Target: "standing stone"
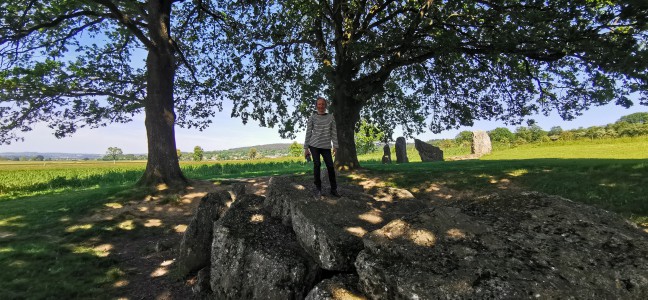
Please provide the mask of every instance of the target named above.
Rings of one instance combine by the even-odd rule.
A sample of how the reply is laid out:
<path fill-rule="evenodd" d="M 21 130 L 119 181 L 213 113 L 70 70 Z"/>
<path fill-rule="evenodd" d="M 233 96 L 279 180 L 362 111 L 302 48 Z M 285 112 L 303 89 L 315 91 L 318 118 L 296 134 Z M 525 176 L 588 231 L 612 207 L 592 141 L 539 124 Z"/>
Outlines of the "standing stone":
<path fill-rule="evenodd" d="M 398 137 L 396 141 L 395 148 L 397 160 L 397 163 L 407 163 L 409 162 L 407 156 L 406 141 L 404 137 Z"/>
<path fill-rule="evenodd" d="M 384 153 L 382 157 L 382 163 L 385 164 L 391 163 L 391 152 L 389 146 L 389 144 L 385 144 L 384 148 L 383 146 L 383 151 Z"/>
<path fill-rule="evenodd" d="M 427 143 L 417 139 L 415 139 L 415 147 L 419 154 L 423 162 L 434 161 L 443 161 L 443 151 L 439 148 Z"/>
<path fill-rule="evenodd" d="M 490 154 L 492 150 L 491 141 L 489 135 L 484 131 L 478 130 L 472 132 L 473 137 L 471 149 L 471 153 L 481 156 L 481 155 Z"/>

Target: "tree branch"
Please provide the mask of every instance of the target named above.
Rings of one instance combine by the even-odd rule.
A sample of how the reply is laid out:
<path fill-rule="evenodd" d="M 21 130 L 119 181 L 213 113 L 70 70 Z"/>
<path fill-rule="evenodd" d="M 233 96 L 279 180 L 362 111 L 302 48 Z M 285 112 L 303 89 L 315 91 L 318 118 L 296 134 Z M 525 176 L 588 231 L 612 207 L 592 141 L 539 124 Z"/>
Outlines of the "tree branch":
<path fill-rule="evenodd" d="M 195 83 L 199 83 L 199 81 L 196 76 L 194 67 L 191 65 L 184 54 L 184 53 L 174 39 L 170 37 L 171 43 L 171 44 L 177 52 L 179 55 L 184 65 L 188 68 Z"/>
<path fill-rule="evenodd" d="M 89 16 L 96 17 L 109 17 L 105 14 L 101 14 L 96 12 L 83 10 L 84 11 L 80 11 L 65 15 L 58 16 L 58 17 L 48 22 L 37 24 L 27 29 L 22 30 L 20 29 L 16 30 L 16 34 L 15 34 L 0 38 L 0 44 L 3 44 L 7 42 L 16 42 L 21 39 L 33 33 L 42 29 L 53 28 L 65 21 L 73 19 L 79 17 Z"/>
<path fill-rule="evenodd" d="M 155 47 L 154 43 L 150 40 L 147 37 L 141 29 L 137 25 L 141 26 L 144 24 L 142 22 L 138 22 L 123 13 L 114 3 L 109 0 L 91 0 L 104 6 L 114 15 L 114 19 L 123 25 L 132 33 L 149 49 L 151 49 Z"/>

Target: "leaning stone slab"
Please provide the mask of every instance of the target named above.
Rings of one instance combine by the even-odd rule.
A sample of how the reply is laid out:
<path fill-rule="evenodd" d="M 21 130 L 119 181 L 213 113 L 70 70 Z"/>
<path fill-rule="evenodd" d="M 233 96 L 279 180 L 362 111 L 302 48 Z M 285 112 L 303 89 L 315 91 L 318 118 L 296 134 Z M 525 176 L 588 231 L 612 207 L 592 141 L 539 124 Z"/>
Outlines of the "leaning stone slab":
<path fill-rule="evenodd" d="M 209 266 L 212 235 L 213 222 L 219 219 L 227 210 L 231 204 L 232 200 L 227 192 L 209 193 L 201 199 L 194 216 L 187 228 L 184 234 L 180 245 L 178 257 L 178 272 L 182 275 L 186 275 L 197 271 L 205 267 Z"/>
<path fill-rule="evenodd" d="M 210 284 L 214 299 L 303 299 L 314 285 L 320 270 L 317 266 L 300 247 L 296 240 L 294 233 L 277 218 L 273 218 L 269 212 L 263 208 L 264 198 L 256 195 L 244 195 L 233 204 L 230 209 L 221 219 L 214 223 L 214 236 L 212 246 Z"/>
<path fill-rule="evenodd" d="M 434 161 L 443 161 L 443 151 L 439 148 L 427 143 L 417 139 L 415 139 L 415 147 L 419 154 L 423 162 Z"/>
<path fill-rule="evenodd" d="M 363 300 L 368 298 L 358 291 L 357 287 L 358 277 L 352 274 L 347 274 L 345 275 L 338 275 L 328 279 L 323 280 L 314 287 L 304 299 L 308 300 Z"/>
<path fill-rule="evenodd" d="M 486 197 L 482 199 L 450 202 L 447 206 L 441 206 L 422 211 L 415 215 L 393 221 L 382 228 L 366 235 L 364 239 L 365 249 L 358 256 L 355 264 L 359 277 L 359 289 L 371 299 L 477 299 L 492 298 L 525 299 L 532 298 L 551 299 L 643 299 L 648 293 L 648 235 L 632 224 L 615 214 L 557 197 L 534 193 L 513 195 Z"/>

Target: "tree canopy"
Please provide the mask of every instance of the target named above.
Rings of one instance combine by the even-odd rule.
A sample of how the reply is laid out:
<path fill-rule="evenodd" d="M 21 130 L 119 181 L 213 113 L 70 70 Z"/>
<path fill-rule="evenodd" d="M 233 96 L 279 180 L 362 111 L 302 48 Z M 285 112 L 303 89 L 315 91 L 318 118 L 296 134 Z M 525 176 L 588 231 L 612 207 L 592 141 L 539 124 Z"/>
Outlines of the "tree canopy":
<path fill-rule="evenodd" d="M 361 117 L 376 125 L 390 137 L 395 126 L 401 126 L 406 135 L 416 134 L 426 126 L 434 132 L 471 124 L 478 119 L 498 119 L 514 125 L 537 113 L 556 112 L 565 119 L 572 119 L 589 107 L 612 102 L 627 107 L 633 104 L 634 94 L 642 105 L 648 105 L 648 59 L 646 15 L 647 5 L 639 0 L 603 1 L 582 0 L 530 1 L 511 0 L 461 1 L 336 0 L 332 1 L 264 1 L 251 5 L 222 3 L 220 8 L 240 21 L 239 30 L 228 35 L 221 45 L 234 55 L 217 76 L 232 76 L 232 84 L 225 88 L 235 105 L 233 115 L 258 120 L 262 126 L 279 126 L 280 135 L 289 137 L 304 124 L 316 94 L 328 95 L 336 119 L 340 144 L 336 162 L 351 167 L 359 165 L 352 135 Z"/>
<path fill-rule="evenodd" d="M 123 156 L 123 151 L 121 148 L 115 147 L 109 147 L 106 152 L 106 156 L 110 157 L 114 161 L 116 161 L 122 154 Z"/>
<path fill-rule="evenodd" d="M 204 156 L 204 152 L 203 148 L 199 146 L 195 146 L 194 149 L 193 154 L 192 156 L 194 161 L 202 161 Z"/>
<path fill-rule="evenodd" d="M 621 117 L 618 122 L 637 123 L 644 124 L 648 124 L 648 112 L 638 112 Z"/>
<path fill-rule="evenodd" d="M 47 123 L 57 137 L 67 136 L 84 127 L 96 128 L 113 123 L 130 122 L 135 114 L 145 112 L 149 151 L 147 168 L 140 184 L 166 183 L 170 186 L 182 186 L 187 183 L 179 168 L 175 146 L 174 125 L 203 128 L 210 123 L 216 109 L 220 109 L 220 95 L 208 75 L 217 63 L 218 55 L 212 51 L 211 44 L 221 32 L 219 28 L 226 22 L 224 16 L 212 9 L 212 1 L 147 0 L 137 1 L 93 0 L 57 0 L 45 1 L 23 0 L 1 0 L 0 5 L 0 115 L 0 144 L 21 140 L 20 132 L 30 131 L 35 123 Z"/>

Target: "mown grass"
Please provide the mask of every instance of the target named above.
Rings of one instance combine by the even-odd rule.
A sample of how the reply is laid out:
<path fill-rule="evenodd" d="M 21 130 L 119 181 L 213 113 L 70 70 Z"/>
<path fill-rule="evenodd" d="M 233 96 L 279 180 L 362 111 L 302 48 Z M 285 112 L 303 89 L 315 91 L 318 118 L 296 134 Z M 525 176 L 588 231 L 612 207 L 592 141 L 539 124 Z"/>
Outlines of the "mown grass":
<path fill-rule="evenodd" d="M 146 162 L 50 162 L 42 163 L 3 163 L 0 167 L 0 270 L 0 289 L 3 293 L 0 299 L 113 299 L 118 289 L 113 286 L 120 281 L 128 270 L 120 270 L 116 262 L 100 249 L 110 237 L 117 235 L 121 238 L 143 234 L 149 235 L 161 234 L 149 228 L 134 226 L 131 221 L 120 219 L 88 222 L 82 220 L 109 203 L 117 205 L 127 199 L 143 199 L 148 190 L 131 188 L 142 174 Z M 280 159 L 278 160 L 234 161 L 214 163 L 184 162 L 180 165 L 185 175 L 192 179 L 218 180 L 231 178 L 267 176 L 304 173 L 312 168 L 300 159 Z"/>
<path fill-rule="evenodd" d="M 0 290 L 2 299 L 24 299 L 113 298 L 116 285 L 129 270 L 119 270 L 117 263 L 99 247 L 112 237 L 127 238 L 131 236 L 160 234 L 149 229 L 129 225 L 128 220 L 117 219 L 109 222 L 88 222 L 83 219 L 106 205 L 130 199 L 141 199 L 147 191 L 131 189 L 144 170 L 145 162 L 104 162 L 0 164 L 0 173 Z M 433 162 L 423 163 L 414 149 L 407 149 L 411 163 L 383 165 L 379 162 L 383 151 L 359 157 L 367 173 L 380 177 L 391 185 L 420 191 L 433 184 L 441 184 L 459 191 L 472 191 L 476 193 L 490 193 L 513 187 L 559 195 L 620 213 L 639 223 L 648 223 L 648 138 L 602 141 L 582 141 L 558 144 L 528 145 L 496 151 L 480 160 Z M 310 173 L 312 165 L 298 159 L 217 162 L 183 162 L 181 166 L 186 176 L 192 179 L 218 180 L 232 178 Z M 447 158 L 449 153 L 465 154 L 466 149 L 444 149 Z"/>
<path fill-rule="evenodd" d="M 470 191 L 482 193 L 498 192 L 507 185 L 519 188 L 558 195 L 577 201 L 620 213 L 634 221 L 648 226 L 648 137 L 597 140 L 588 140 L 524 145 L 513 148 L 498 150 L 477 160 L 433 162 L 413 164 L 401 164 L 383 165 L 375 160 L 362 164 L 366 169 L 400 187 L 416 189 L 424 188 L 432 183 L 441 183 L 460 191 Z M 464 150 L 454 151 L 459 154 Z"/>
<path fill-rule="evenodd" d="M 55 162 L 39 163 L 35 162 L 19 163 L 6 162 L 0 163 L 0 201 L 28 196 L 51 194 L 80 189 L 94 189 L 117 185 L 132 185 L 141 177 L 146 165 L 146 161 L 124 162 L 117 163 L 97 161 L 86 161 L 82 162 Z M 311 168 L 302 159 L 290 158 L 272 160 L 268 159 L 249 161 L 191 162 L 181 162 L 181 168 L 187 178 L 211 180 L 238 177 L 247 177 L 268 176 L 292 173 L 305 172 Z"/>
<path fill-rule="evenodd" d="M 76 191 L 62 193 L 21 198 L 17 201 L 5 201 L 0 203 L 0 270 L 0 288 L 3 299 L 35 299 L 108 298 L 104 289 L 122 276 L 114 261 L 95 249 L 110 231 L 104 228 L 83 225 L 78 222 L 91 211 L 109 200 L 111 196 L 126 188 L 125 186 L 114 186 L 100 189 Z"/>

